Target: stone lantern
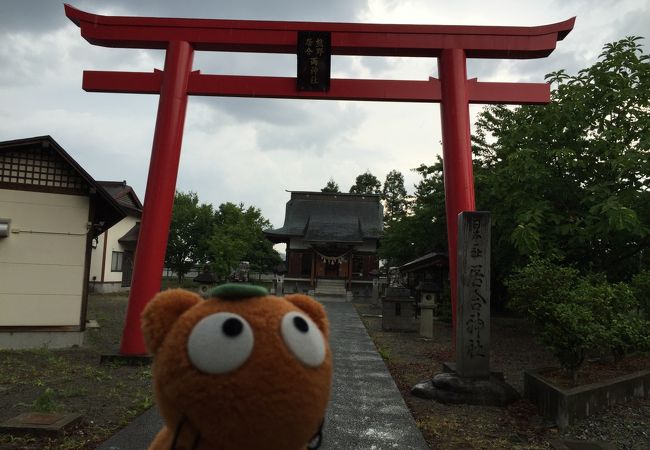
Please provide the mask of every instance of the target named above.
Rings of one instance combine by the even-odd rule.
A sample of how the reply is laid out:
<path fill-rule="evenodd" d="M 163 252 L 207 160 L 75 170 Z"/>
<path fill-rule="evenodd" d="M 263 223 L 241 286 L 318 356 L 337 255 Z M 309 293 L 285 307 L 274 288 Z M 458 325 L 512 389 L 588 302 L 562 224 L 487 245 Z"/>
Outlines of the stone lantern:
<path fill-rule="evenodd" d="M 420 282 L 416 288 L 420 295 L 419 302 L 419 307 L 421 312 L 420 317 L 420 335 L 424 337 L 431 338 L 433 337 L 433 328 L 434 318 L 438 316 L 440 301 L 441 288 L 436 282 Z"/>
<path fill-rule="evenodd" d="M 377 303 L 379 299 L 379 292 L 380 288 L 379 281 L 379 274 L 378 270 L 374 269 L 369 272 L 369 274 L 372 278 L 372 290 L 371 299 L 373 304 Z"/>
<path fill-rule="evenodd" d="M 285 275 L 287 272 L 287 268 L 285 262 L 280 262 L 275 266 L 274 271 L 274 287 L 272 293 L 278 296 L 282 296 L 284 293 L 284 287 L 283 287 Z"/>
<path fill-rule="evenodd" d="M 203 272 L 193 279 L 193 281 L 200 284 L 198 292 L 201 296 L 206 297 L 210 291 L 218 282 L 218 277 L 214 273 L 210 271 L 210 266 L 206 265 L 203 270 Z"/>

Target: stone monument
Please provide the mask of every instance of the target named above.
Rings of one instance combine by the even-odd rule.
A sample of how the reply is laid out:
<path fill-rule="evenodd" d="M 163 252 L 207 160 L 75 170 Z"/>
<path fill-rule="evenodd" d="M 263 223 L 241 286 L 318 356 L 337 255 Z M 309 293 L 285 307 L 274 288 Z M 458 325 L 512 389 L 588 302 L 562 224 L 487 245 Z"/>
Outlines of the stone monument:
<path fill-rule="evenodd" d="M 444 363 L 443 373 L 436 374 L 432 379 L 423 381 L 415 385 L 411 392 L 416 396 L 433 399 L 446 403 L 459 403 L 504 406 L 517 399 L 520 395 L 504 381 L 502 374 L 490 371 L 489 361 L 490 347 L 490 212 L 461 212 L 458 217 L 458 271 L 457 286 L 458 298 L 456 320 L 455 363 Z"/>
<path fill-rule="evenodd" d="M 457 304 L 456 325 L 456 370 L 461 377 L 468 378 L 484 378 L 490 376 L 489 361 L 490 321 L 490 217 L 488 212 L 464 212 L 459 215 L 458 240 L 458 278 L 457 289 L 459 300 Z"/>

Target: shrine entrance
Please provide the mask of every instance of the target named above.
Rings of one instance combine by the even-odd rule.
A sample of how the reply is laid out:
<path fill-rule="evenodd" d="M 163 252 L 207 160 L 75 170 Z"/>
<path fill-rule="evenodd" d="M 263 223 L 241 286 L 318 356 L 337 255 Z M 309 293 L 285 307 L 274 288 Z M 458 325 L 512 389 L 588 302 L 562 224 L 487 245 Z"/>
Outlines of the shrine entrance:
<path fill-rule="evenodd" d="M 495 83 L 466 78 L 466 58 L 521 59 L 547 57 L 573 28 L 575 18 L 554 24 L 532 27 L 401 25 L 159 18 L 103 16 L 86 13 L 65 4 L 66 16 L 80 27 L 81 34 L 90 44 L 111 47 L 166 50 L 164 71 L 134 72 L 83 71 L 83 90 L 98 92 L 159 94 L 159 105 L 138 245 L 135 256 L 132 285 L 120 352 L 124 355 L 146 355 L 146 349 L 140 328 L 140 315 L 146 304 L 160 289 L 177 175 L 188 95 L 378 101 L 429 102 L 441 104 L 444 176 L 453 315 L 456 309 L 456 278 L 457 218 L 460 212 L 475 210 L 470 139 L 469 104 L 542 104 L 550 102 L 550 86 L 545 83 Z M 439 79 L 429 77 L 423 81 L 401 80 L 330 79 L 329 67 L 331 55 L 341 55 L 438 58 Z M 235 76 L 204 74 L 192 67 L 194 51 L 217 51 L 296 54 L 298 62 L 297 77 Z"/>
<path fill-rule="evenodd" d="M 338 261 L 334 261 L 330 262 L 325 263 L 325 278 L 338 278 L 339 276 L 340 264 Z"/>

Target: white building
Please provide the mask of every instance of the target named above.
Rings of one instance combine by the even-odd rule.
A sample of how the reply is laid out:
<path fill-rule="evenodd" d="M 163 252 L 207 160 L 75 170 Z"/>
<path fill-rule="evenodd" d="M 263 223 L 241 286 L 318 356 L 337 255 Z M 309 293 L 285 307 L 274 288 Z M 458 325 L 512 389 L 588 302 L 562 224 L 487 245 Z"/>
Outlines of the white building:
<path fill-rule="evenodd" d="M 115 292 L 129 289 L 131 282 L 133 262 L 139 229 L 139 225 L 142 213 L 142 204 L 133 190 L 125 181 L 99 181 L 98 183 L 116 200 L 127 214 L 122 220 L 103 233 L 94 241 L 91 259 L 91 267 L 89 279 L 91 289 L 98 293 Z"/>
<path fill-rule="evenodd" d="M 123 219 L 127 215 L 117 201 L 64 151 L 50 136 L 0 142 L 0 348 L 60 347 L 81 344 L 85 328 L 92 241 L 106 230 Z"/>

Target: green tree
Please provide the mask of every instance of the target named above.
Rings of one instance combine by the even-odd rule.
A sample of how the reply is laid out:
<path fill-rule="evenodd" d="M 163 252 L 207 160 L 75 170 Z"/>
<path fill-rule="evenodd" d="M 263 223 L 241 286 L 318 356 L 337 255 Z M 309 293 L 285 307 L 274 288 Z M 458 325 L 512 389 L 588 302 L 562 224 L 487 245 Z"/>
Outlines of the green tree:
<path fill-rule="evenodd" d="M 379 253 L 381 258 L 387 260 L 389 266 L 401 265 L 411 260 L 433 251 L 446 251 L 447 247 L 443 172 L 442 161 L 439 157 L 437 163 L 429 167 L 423 164 L 413 170 L 422 177 L 421 181 L 417 184 L 414 199 L 408 213 L 392 221 L 385 231 Z"/>
<path fill-rule="evenodd" d="M 364 194 L 381 194 L 381 183 L 377 177 L 372 174 L 368 171 L 357 176 L 354 185 L 350 187 L 349 193 Z"/>
<path fill-rule="evenodd" d="M 518 267 L 524 267 L 534 255 L 556 256 L 583 272 L 604 272 L 611 281 L 628 280 L 632 275 L 649 266 L 650 220 L 650 56 L 644 54 L 639 38 L 627 38 L 605 46 L 598 62 L 574 75 L 559 71 L 546 76 L 552 84 L 552 99 L 549 105 L 512 108 L 501 106 L 488 107 L 479 116 L 476 133 L 473 137 L 474 173 L 477 209 L 490 211 L 492 217 L 493 303 L 499 304 L 505 297 L 504 280 Z M 386 231 L 380 252 L 384 258 L 402 262 L 411 256 L 419 256 L 435 246 L 446 247 L 443 168 L 440 160 L 432 166 L 421 165 L 417 170 L 423 178 L 417 186 L 412 211 Z"/>
<path fill-rule="evenodd" d="M 214 271 L 221 276 L 227 277 L 238 265 L 240 261 L 250 261 L 253 270 L 269 270 L 281 261 L 279 254 L 273 248 L 272 243 L 263 236 L 263 229 L 270 228 L 270 222 L 263 217 L 259 209 L 251 206 L 246 209 L 242 203 L 237 205 L 229 202 L 220 205 L 215 214 L 214 228 L 208 243 Z"/>
<path fill-rule="evenodd" d="M 193 192 L 176 192 L 172 214 L 165 260 L 165 265 L 176 273 L 180 282 L 192 267 L 206 263 L 208 259 L 208 240 L 212 231 L 213 210 L 210 204 L 199 204 L 199 199 L 197 194 Z"/>
<path fill-rule="evenodd" d="M 381 197 L 384 203 L 384 215 L 387 228 L 391 226 L 393 222 L 406 216 L 408 208 L 408 203 L 407 192 L 404 185 L 404 178 L 401 172 L 392 169 L 386 176 L 381 193 Z"/>
<path fill-rule="evenodd" d="M 334 178 L 330 178 L 325 187 L 321 189 L 321 192 L 330 193 L 340 193 L 340 189 L 338 184 L 332 179 Z"/>
<path fill-rule="evenodd" d="M 493 227 L 493 273 L 500 282 L 517 266 L 524 266 L 532 255 L 556 255 L 582 272 L 604 272 L 610 280 L 626 280 L 648 262 L 643 257 L 650 242 L 650 69 L 650 56 L 643 53 L 639 38 L 630 37 L 607 45 L 594 65 L 569 76 L 562 70 L 546 75 L 552 86 L 552 102 L 544 106 L 524 106 L 514 109 L 503 106 L 488 107 L 479 116 L 473 149 L 476 155 L 474 170 L 478 209 L 491 210 Z"/>

